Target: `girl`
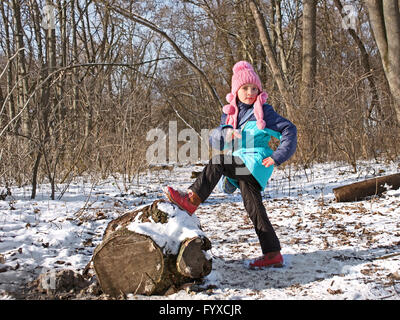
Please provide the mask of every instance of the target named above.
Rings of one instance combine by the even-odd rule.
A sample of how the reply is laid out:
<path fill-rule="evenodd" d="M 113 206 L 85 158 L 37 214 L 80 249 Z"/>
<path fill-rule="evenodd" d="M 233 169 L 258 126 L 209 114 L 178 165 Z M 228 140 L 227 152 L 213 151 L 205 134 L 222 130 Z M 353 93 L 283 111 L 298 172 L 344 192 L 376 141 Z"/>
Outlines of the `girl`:
<path fill-rule="evenodd" d="M 286 161 L 294 154 L 297 144 L 297 130 L 294 124 L 276 113 L 271 105 L 266 104 L 267 94 L 263 91 L 260 79 L 250 64 L 244 60 L 234 64 L 231 91 L 226 97 L 229 104 L 224 106 L 220 125 L 210 137 L 210 146 L 230 149 L 228 153 L 214 156 L 206 166 L 187 192 L 181 192 L 169 186 L 164 190 L 168 199 L 187 212 L 192 215 L 201 203 L 207 199 L 221 178 L 233 188 L 239 188 L 245 208 L 253 224 L 260 243 L 263 256 L 251 262 L 250 267 L 266 267 L 270 266 L 279 267 L 283 265 L 283 258 L 280 252 L 281 248 L 279 240 L 270 222 L 263 204 L 261 192 L 266 186 L 275 165 L 279 165 Z M 268 143 L 272 135 L 280 140 L 280 144 L 275 151 L 269 148 Z"/>

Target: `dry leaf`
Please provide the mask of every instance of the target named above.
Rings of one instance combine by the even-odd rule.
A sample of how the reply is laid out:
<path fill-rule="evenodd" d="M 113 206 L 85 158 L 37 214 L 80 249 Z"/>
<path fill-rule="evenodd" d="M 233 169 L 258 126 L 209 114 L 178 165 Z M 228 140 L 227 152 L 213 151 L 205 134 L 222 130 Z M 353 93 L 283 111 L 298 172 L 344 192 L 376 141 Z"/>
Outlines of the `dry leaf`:
<path fill-rule="evenodd" d="M 331 295 L 341 294 L 344 292 L 340 289 L 334 290 L 329 288 L 327 289 L 328 293 L 333 294 Z"/>
<path fill-rule="evenodd" d="M 395 271 L 397 272 L 392 273 L 391 272 L 388 276 L 393 279 L 396 280 L 400 280 L 400 273 L 399 271 Z"/>

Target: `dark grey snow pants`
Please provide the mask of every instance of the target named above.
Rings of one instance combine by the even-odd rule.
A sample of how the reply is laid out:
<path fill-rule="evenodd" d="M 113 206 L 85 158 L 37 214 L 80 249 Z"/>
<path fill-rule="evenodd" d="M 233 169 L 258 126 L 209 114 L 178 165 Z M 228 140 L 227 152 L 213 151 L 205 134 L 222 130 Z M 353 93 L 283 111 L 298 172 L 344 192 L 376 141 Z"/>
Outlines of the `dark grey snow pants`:
<path fill-rule="evenodd" d="M 199 196 L 203 202 L 207 199 L 217 184 L 221 177 L 223 175 L 237 180 L 239 185 L 241 194 L 245 208 L 253 224 L 260 243 L 263 255 L 269 252 L 281 251 L 280 243 L 272 226 L 267 215 L 266 210 L 262 202 L 261 189 L 260 185 L 244 164 L 240 158 L 229 155 L 219 155 L 212 158 L 195 181 L 189 188 Z"/>

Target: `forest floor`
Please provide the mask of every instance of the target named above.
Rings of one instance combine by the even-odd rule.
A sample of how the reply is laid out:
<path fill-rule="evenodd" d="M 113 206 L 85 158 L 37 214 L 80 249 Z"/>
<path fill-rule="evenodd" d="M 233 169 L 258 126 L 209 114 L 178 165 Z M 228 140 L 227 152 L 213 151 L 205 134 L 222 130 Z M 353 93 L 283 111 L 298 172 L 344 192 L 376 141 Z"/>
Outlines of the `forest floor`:
<path fill-rule="evenodd" d="M 398 162 L 359 162 L 357 172 L 352 172 L 352 168 L 342 163 L 316 164 L 307 170 L 288 166 L 276 169 L 263 196 L 268 215 L 281 242 L 284 267 L 250 270 L 247 263 L 261 254 L 259 244 L 238 192 L 228 195 L 215 191 L 196 213 L 204 232 L 212 243 L 213 270 L 203 281 L 167 296 L 143 296 L 130 294 L 122 299 L 243 300 L 282 300 L 291 299 L 326 300 L 330 299 L 345 300 L 400 300 L 400 190 L 389 190 L 379 197 L 374 197 L 361 201 L 342 203 L 336 202 L 332 188 L 377 176 L 400 172 L 400 166 Z M 50 185 L 40 184 L 36 199 L 30 200 L 30 186 L 10 187 L 11 195 L 0 201 L 0 299 L 110 299 L 101 292 L 94 275 L 88 283 L 80 277 L 91 258 L 95 247 L 101 242 L 103 233 L 109 221 L 138 206 L 149 203 L 162 196 L 162 187 L 169 185 L 184 189 L 192 183 L 191 172 L 202 170 L 202 165 L 185 165 L 149 171 L 129 182 L 123 177 L 114 177 L 102 180 L 91 177 L 76 178 L 67 185 L 59 185 L 57 195 L 63 195 L 60 200 L 49 200 Z M 63 293 L 44 290 L 38 275 L 72 269 Z"/>

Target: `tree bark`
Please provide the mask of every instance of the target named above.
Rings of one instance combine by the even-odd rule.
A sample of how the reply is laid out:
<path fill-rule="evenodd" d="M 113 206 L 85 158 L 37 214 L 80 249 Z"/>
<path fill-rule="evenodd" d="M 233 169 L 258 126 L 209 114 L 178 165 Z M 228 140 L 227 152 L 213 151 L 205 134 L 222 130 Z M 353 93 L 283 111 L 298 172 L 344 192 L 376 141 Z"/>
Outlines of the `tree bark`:
<path fill-rule="evenodd" d="M 14 0 L 12 1 L 14 16 L 15 34 L 15 38 L 16 48 L 18 52 L 17 68 L 18 70 L 18 82 L 20 83 L 17 97 L 18 103 L 18 108 L 21 109 L 22 111 L 22 120 L 21 127 L 23 135 L 28 135 L 30 130 L 30 126 L 28 114 L 28 108 L 22 110 L 23 109 L 27 100 L 28 92 L 28 87 L 27 72 L 25 54 L 24 50 L 19 50 L 24 48 L 24 44 L 23 37 L 24 32 L 22 27 L 21 16 L 21 11 L 20 4 L 19 0 Z"/>
<path fill-rule="evenodd" d="M 35 199 L 36 197 L 37 185 L 37 181 L 38 171 L 42 155 L 41 151 L 39 150 L 38 149 L 35 162 L 32 173 L 32 184 L 31 199 Z"/>
<path fill-rule="evenodd" d="M 67 65 L 67 45 L 68 41 L 67 32 L 67 4 L 65 0 L 58 0 L 57 4 L 60 17 L 60 28 L 61 33 L 60 35 L 61 41 L 60 48 L 61 46 L 60 60 L 59 66 L 64 67 Z M 64 98 L 65 94 L 66 80 L 66 75 L 62 74 L 59 81 L 57 81 L 56 94 L 56 100 L 58 108 L 57 108 L 59 123 L 63 124 L 65 119 L 66 113 L 66 108 Z M 65 126 L 62 125 L 60 129 L 60 137 L 64 139 L 66 135 L 66 131 Z"/>
<path fill-rule="evenodd" d="M 275 2 L 275 6 L 276 20 L 274 26 L 276 37 L 277 42 L 277 46 L 279 50 L 279 57 L 282 70 L 283 74 L 284 77 L 287 78 L 288 71 L 288 67 L 286 57 L 284 45 L 282 27 L 282 15 L 281 0 L 276 0 L 278 1 L 273 1 Z M 272 31 L 271 35 L 274 34 Z M 273 39 L 271 43 L 273 44 Z"/>
<path fill-rule="evenodd" d="M 395 103 L 395 109 L 397 125 L 400 125 L 400 19 L 399 4 L 398 0 L 366 0 L 370 22 L 377 45 L 379 50 L 384 71 L 392 95 Z"/>
<path fill-rule="evenodd" d="M 158 204 L 166 202 L 162 200 L 156 200 L 150 205 L 127 213 L 109 223 L 104 233 L 102 242 L 95 250 L 92 259 L 97 278 L 104 292 L 114 297 L 128 293 L 149 295 L 156 294 L 163 294 L 172 287 L 177 288 L 184 284 L 208 275 L 211 271 L 212 262 L 204 253 L 212 247 L 210 242 L 205 236 L 196 236 L 179 240 L 183 237 L 181 233 L 183 228 L 178 228 L 173 241 L 180 243 L 178 253 L 165 251 L 151 236 L 129 230 L 129 226 L 133 221 L 145 223 L 160 224 L 166 223 L 173 217 L 159 209 Z M 170 204 L 176 210 L 180 210 L 174 205 Z M 162 229 L 160 225 L 157 230 Z"/>
<path fill-rule="evenodd" d="M 302 69 L 301 99 L 301 107 L 306 108 L 312 103 L 313 97 L 313 92 L 315 84 L 316 66 L 317 68 L 316 55 L 316 0 L 304 0 L 303 5 L 303 24 Z"/>
<path fill-rule="evenodd" d="M 0 4 L 0 8 L 3 20 L 4 29 L 5 33 L 5 40 L 7 57 L 10 59 L 12 55 L 11 52 L 11 45 L 9 29 L 10 22 L 8 18 L 4 9 L 4 4 L 2 1 Z M 7 69 L 7 95 L 11 94 L 12 88 L 12 81 L 13 76 L 12 65 L 13 64 L 9 63 Z M 13 119 L 15 115 L 15 108 L 14 97 L 12 94 L 9 96 L 8 103 L 8 117 L 9 119 Z"/>
<path fill-rule="evenodd" d="M 77 32 L 77 24 L 75 20 L 75 0 L 71 0 L 70 7 L 71 5 L 71 15 L 72 31 L 71 29 L 72 35 L 72 64 L 74 64 L 78 63 L 78 55 Z M 72 109 L 74 110 L 74 114 L 77 114 L 79 96 L 78 85 L 79 81 L 78 72 L 76 69 L 73 69 L 72 74 L 73 82 L 72 87 L 73 85 L 73 94 Z M 75 122 L 73 124 L 75 127 Z"/>

